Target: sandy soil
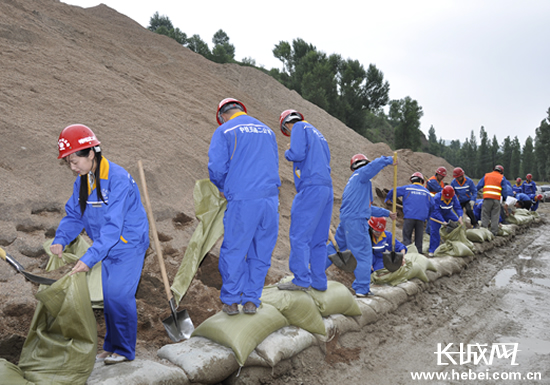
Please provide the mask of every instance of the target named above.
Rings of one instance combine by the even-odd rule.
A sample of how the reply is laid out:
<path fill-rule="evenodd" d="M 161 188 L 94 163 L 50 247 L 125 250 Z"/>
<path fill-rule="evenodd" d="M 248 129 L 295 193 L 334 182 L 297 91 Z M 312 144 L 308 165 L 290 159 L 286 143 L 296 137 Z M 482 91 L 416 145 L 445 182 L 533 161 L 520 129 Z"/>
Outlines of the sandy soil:
<path fill-rule="evenodd" d="M 104 156 L 128 169 L 137 179 L 137 161 L 142 159 L 170 281 L 174 277 L 196 225 L 192 194 L 195 180 L 207 178 L 207 150 L 215 125 L 215 112 L 218 101 L 229 96 L 243 100 L 250 113 L 272 127 L 278 136 L 282 185 L 280 194 L 281 210 L 279 237 L 266 283 L 273 283 L 288 273 L 290 208 L 294 194 L 291 167 L 282 157 L 288 141 L 277 129 L 279 112 L 289 108 L 296 108 L 327 137 L 331 150 L 335 201 L 332 227 L 337 225 L 341 194 L 349 176 L 349 158 L 362 151 L 370 158 L 392 154 L 391 149 L 383 143 L 373 144 L 301 97 L 254 68 L 215 64 L 179 45 L 172 39 L 151 33 L 132 20 L 103 5 L 88 9 L 70 6 L 55 0 L 9 0 L 0 2 L 0 232 L 0 245 L 31 272 L 43 272 L 47 259 L 41 244 L 53 237 L 72 189 L 74 175 L 56 159 L 58 134 L 66 125 L 83 122 L 93 129 L 101 141 Z M 480 291 L 501 266 L 496 262 L 492 275 L 470 278 L 454 277 L 436 284 L 431 290 L 369 330 L 374 340 L 358 334 L 346 335 L 334 342 L 326 358 L 310 350 L 293 362 L 290 374 L 275 378 L 262 376 L 264 383 L 293 382 L 302 377 L 321 383 L 336 378 L 333 371 L 358 378 L 372 376 L 374 367 L 394 367 L 394 356 L 401 365 L 416 361 L 422 354 L 432 358 L 433 344 L 421 345 L 431 335 L 426 325 L 452 328 L 452 313 L 468 298 Z M 16 364 L 36 305 L 34 294 L 38 288 L 0 261 L 0 356 Z M 155 254 L 149 249 L 137 295 L 139 326 L 137 355 L 154 360 L 158 348 L 170 342 L 161 322 L 170 314 Z M 218 244 L 206 257 L 179 307 L 187 308 L 196 326 L 220 310 L 219 292 L 221 280 L 217 267 Z M 398 184 L 405 184 L 413 172 L 420 171 L 429 177 L 439 165 L 452 169 L 451 164 L 430 155 L 399 150 Z M 383 192 L 392 187 L 392 169 L 387 167 L 373 181 L 377 205 L 382 205 Z M 328 270 L 329 278 L 349 285 L 354 277 L 332 268 Z M 97 310 L 99 345 L 104 332 L 102 312 Z M 402 334 L 408 349 L 389 348 L 400 342 Z M 478 308 L 483 309 L 495 301 L 485 300 Z M 381 374 L 373 379 L 384 384 Z M 399 351 L 410 351 L 411 357 L 405 356 Z M 399 375 L 401 368 L 390 371 Z M 486 260 L 500 260 L 495 256 Z"/>

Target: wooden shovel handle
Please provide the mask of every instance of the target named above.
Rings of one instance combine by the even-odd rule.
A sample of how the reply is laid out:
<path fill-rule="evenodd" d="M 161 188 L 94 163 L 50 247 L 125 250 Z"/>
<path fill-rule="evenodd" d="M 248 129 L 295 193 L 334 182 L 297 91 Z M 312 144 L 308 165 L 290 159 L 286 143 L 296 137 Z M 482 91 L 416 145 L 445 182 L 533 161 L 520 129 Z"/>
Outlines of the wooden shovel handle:
<path fill-rule="evenodd" d="M 139 172 L 146 206 L 147 214 L 149 218 L 149 222 L 151 229 L 151 234 L 152 232 L 156 252 L 162 277 L 168 301 L 173 297 L 169 283 L 165 267 L 162 251 L 158 237 L 155 220 L 152 209 L 148 193 L 145 177 L 141 160 L 139 160 L 138 163 Z"/>
<path fill-rule="evenodd" d="M 397 152 L 394 152 L 393 158 L 394 164 L 394 170 L 393 191 L 392 208 L 392 212 L 396 213 L 396 202 L 397 194 L 396 196 L 397 182 Z M 395 241 L 396 235 L 395 237 L 396 229 L 396 220 L 392 220 L 392 251 L 396 250 L 395 249 Z"/>
<path fill-rule="evenodd" d="M 339 248 L 336 242 L 333 234 L 331 230 L 329 229 L 328 237 L 330 241 L 331 241 L 337 252 L 339 252 Z"/>

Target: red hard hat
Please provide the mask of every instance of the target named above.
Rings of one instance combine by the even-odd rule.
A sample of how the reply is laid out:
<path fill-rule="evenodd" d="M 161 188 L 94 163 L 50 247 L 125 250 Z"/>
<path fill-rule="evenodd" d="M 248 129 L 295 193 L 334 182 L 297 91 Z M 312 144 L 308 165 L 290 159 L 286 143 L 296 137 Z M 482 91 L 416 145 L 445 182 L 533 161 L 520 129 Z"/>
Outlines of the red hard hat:
<path fill-rule="evenodd" d="M 535 200 L 540 201 L 544 200 L 543 199 L 543 195 L 539 194 L 535 196 Z"/>
<path fill-rule="evenodd" d="M 351 159 L 350 164 L 350 168 L 353 172 L 354 171 L 363 166 L 369 163 L 369 160 L 365 155 L 361 154 L 355 154 Z"/>
<path fill-rule="evenodd" d="M 295 110 L 291 109 L 282 112 L 279 120 L 281 132 L 286 136 L 290 136 L 290 132 L 286 129 L 285 124 L 293 120 L 304 120 L 304 115 L 299 112 Z"/>
<path fill-rule="evenodd" d="M 447 171 L 445 167 L 442 166 L 440 167 L 436 170 L 436 174 L 438 174 L 444 177 L 448 176 L 447 175 Z"/>
<path fill-rule="evenodd" d="M 225 98 L 219 103 L 216 114 L 216 118 L 219 125 L 223 125 L 224 121 L 221 115 L 221 114 L 232 108 L 239 108 L 246 113 L 247 113 L 247 110 L 243 103 L 236 99 L 232 98 Z"/>
<path fill-rule="evenodd" d="M 98 146 L 100 143 L 91 129 L 84 125 L 80 124 L 74 124 L 63 129 L 58 140 L 58 146 L 59 154 L 58 159 L 64 158 L 71 154 L 81 150 L 93 147 Z"/>
<path fill-rule="evenodd" d="M 522 182 L 522 179 L 518 177 L 516 180 L 516 183 L 519 184 Z"/>
<path fill-rule="evenodd" d="M 532 180 L 532 174 L 527 174 L 526 177 L 526 179 L 530 180 L 531 178 Z"/>
<path fill-rule="evenodd" d="M 504 169 L 502 165 L 496 165 L 494 168 L 495 171 L 498 171 L 503 174 L 504 173 Z"/>
<path fill-rule="evenodd" d="M 425 178 L 424 177 L 420 172 L 416 172 L 411 175 L 410 180 L 413 184 L 414 183 L 419 179 L 422 181 L 419 183 L 424 183 Z"/>
<path fill-rule="evenodd" d="M 383 217 L 370 217 L 368 221 L 368 223 L 373 230 L 381 232 L 385 230 L 386 226 L 386 219 Z"/>
<path fill-rule="evenodd" d="M 442 195 L 446 200 L 450 199 L 455 195 L 455 191 L 453 187 L 449 185 L 448 185 L 444 187 L 442 191 Z"/>
<path fill-rule="evenodd" d="M 464 175 L 464 172 L 462 168 L 458 167 L 456 167 L 453 171 L 453 176 L 454 178 L 458 178 Z"/>

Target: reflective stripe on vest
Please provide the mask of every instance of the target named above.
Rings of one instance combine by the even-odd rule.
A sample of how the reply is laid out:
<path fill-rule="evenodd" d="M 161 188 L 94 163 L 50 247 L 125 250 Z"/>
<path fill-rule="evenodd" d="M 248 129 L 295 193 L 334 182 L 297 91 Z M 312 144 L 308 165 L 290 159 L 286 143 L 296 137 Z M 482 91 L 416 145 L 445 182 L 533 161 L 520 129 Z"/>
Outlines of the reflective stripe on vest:
<path fill-rule="evenodd" d="M 501 186 L 502 180 L 504 176 L 496 171 L 486 174 L 484 178 L 483 197 L 485 199 L 491 199 L 500 200 L 501 196 L 502 187 Z"/>

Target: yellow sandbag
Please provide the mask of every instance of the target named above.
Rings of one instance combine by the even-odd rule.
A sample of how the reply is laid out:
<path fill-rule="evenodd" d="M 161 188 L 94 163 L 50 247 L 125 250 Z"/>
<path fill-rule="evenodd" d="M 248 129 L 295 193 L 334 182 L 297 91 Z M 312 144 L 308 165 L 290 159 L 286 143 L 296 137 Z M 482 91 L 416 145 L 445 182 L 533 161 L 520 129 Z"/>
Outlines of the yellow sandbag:
<path fill-rule="evenodd" d="M 71 276 L 67 275 L 50 286 L 39 291 L 35 296 L 39 301 L 32 320 L 29 332 L 22 349 L 19 366 L 27 380 L 40 384 L 65 385 L 85 384 L 94 367 L 97 348 L 97 335 L 96 322 L 90 302 L 90 298 L 85 274 L 79 273 Z"/>
<path fill-rule="evenodd" d="M 272 305 L 283 314 L 288 321 L 290 325 L 296 326 L 312 333 L 326 335 L 325 326 L 321 315 L 312 297 L 303 291 L 296 291 L 280 290 L 275 286 L 266 286 L 263 290 L 261 299 L 262 303 L 266 303 Z"/>
<path fill-rule="evenodd" d="M 23 373 L 19 367 L 12 363 L 4 359 L 0 358 L 0 379 L 1 379 L 0 383 L 4 384 L 15 385 L 34 385 L 34 383 L 27 381 L 24 377 Z"/>
<path fill-rule="evenodd" d="M 310 294 L 313 299 L 320 313 L 324 317 L 334 314 L 342 314 L 348 316 L 357 316 L 362 314 L 360 309 L 354 297 L 346 286 L 338 282 L 329 280 L 327 284 L 327 290 L 323 292 L 324 291 L 311 290 L 307 292 Z"/>
<path fill-rule="evenodd" d="M 273 306 L 263 302 L 258 309 L 256 314 L 252 315 L 245 314 L 241 312 L 237 315 L 230 316 L 223 312 L 218 313 L 201 323 L 194 331 L 192 336 L 199 336 L 207 338 L 219 344 L 232 349 L 240 366 L 243 366 L 250 353 L 269 335 L 273 332 L 285 326 L 288 326 L 288 320 Z"/>

